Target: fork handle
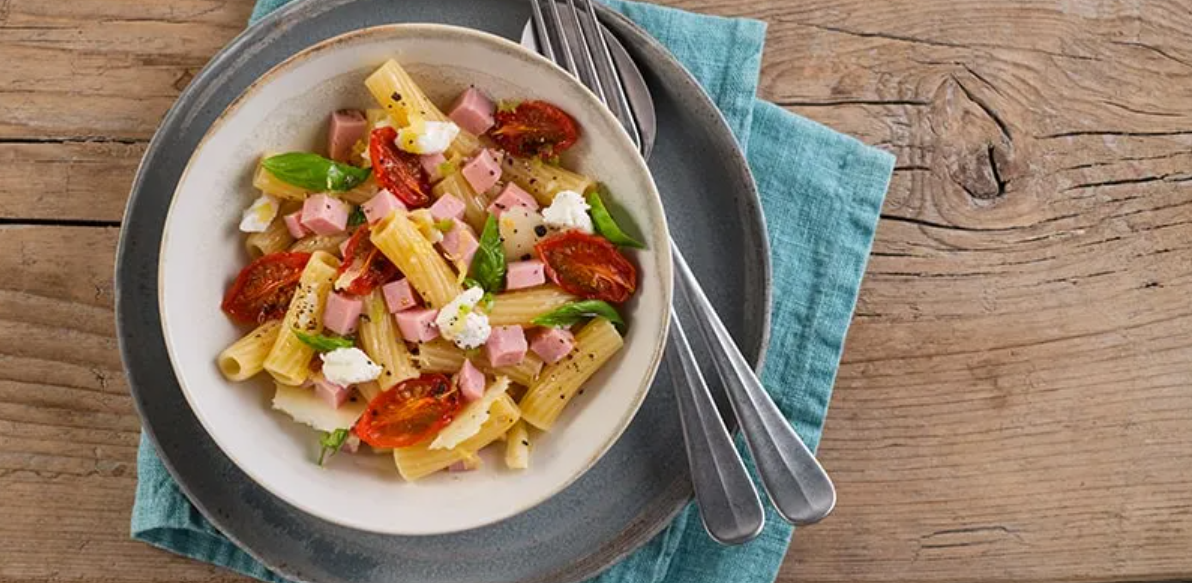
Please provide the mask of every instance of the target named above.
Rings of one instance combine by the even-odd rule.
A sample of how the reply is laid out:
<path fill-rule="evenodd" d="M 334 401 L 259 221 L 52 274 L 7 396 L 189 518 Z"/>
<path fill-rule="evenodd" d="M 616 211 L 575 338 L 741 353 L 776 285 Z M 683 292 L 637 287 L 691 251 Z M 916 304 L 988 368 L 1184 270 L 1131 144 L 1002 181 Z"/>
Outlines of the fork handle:
<path fill-rule="evenodd" d="M 672 239 L 671 245 L 676 271 L 677 287 L 695 316 L 697 326 L 724 385 L 732 408 L 738 420 L 767 495 L 781 517 L 793 524 L 807 524 L 816 522 L 827 516 L 834 507 L 836 499 L 835 489 L 828 475 L 770 397 L 730 336 Z"/>
<path fill-rule="evenodd" d="M 708 534 L 720 544 L 740 544 L 756 538 L 764 525 L 764 514 L 759 497 L 718 411 L 683 329 L 672 307 L 671 324 L 666 363 L 675 382 L 676 398 L 693 485 L 701 519 Z"/>

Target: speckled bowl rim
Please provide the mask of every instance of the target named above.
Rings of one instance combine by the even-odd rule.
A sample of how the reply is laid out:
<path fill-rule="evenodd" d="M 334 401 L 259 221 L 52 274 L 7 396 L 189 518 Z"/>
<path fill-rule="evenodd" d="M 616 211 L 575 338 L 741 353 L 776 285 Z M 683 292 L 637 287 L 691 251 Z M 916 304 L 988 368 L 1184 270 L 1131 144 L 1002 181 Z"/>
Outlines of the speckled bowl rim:
<path fill-rule="evenodd" d="M 196 159 L 210 140 L 241 107 L 261 89 L 315 56 L 343 45 L 387 39 L 403 35 L 464 39 L 486 45 L 489 50 L 524 60 L 548 71 L 555 78 L 543 80 L 570 85 L 585 102 L 586 107 L 604 120 L 606 126 L 618 129 L 619 123 L 611 111 L 601 105 L 597 97 L 564 70 L 545 58 L 507 39 L 482 31 L 450 25 L 427 23 L 394 23 L 357 29 L 321 41 L 292 55 L 273 67 L 246 88 L 213 122 L 194 149 L 177 183 L 168 208 L 158 253 L 158 311 L 167 352 L 181 390 L 197 419 L 223 453 L 242 471 L 268 492 L 306 513 L 342 526 L 382 534 L 405 536 L 440 535 L 483 527 L 522 513 L 542 503 L 567 488 L 587 472 L 608 452 L 634 419 L 652 386 L 663 356 L 669 331 L 671 310 L 661 312 L 660 333 L 654 335 L 648 363 L 630 400 L 595 453 L 579 468 L 548 490 L 526 498 L 504 513 L 489 516 L 460 528 L 443 529 L 425 528 L 416 529 L 400 528 L 407 522 L 393 521 L 395 527 L 386 529 L 337 515 L 325 507 L 306 504 L 285 491 L 275 490 L 259 469 L 239 458 L 232 447 L 214 431 L 210 420 L 196 403 L 196 394 L 185 377 L 177 373 L 178 358 L 166 308 L 165 261 L 178 259 L 166 256 L 170 234 L 169 226 Z M 650 171 L 627 134 L 622 131 L 613 131 L 616 149 L 632 153 L 627 156 L 647 190 L 643 195 L 652 212 L 650 233 L 655 233 L 653 253 L 657 256 L 659 271 L 645 275 L 661 283 L 662 305 L 671 306 L 673 299 L 672 257 L 665 211 Z M 644 347 L 626 345 L 623 350 L 639 350 Z"/>
<path fill-rule="evenodd" d="M 310 581 L 279 557 L 268 557 L 245 543 L 237 533 L 228 529 L 232 521 L 208 504 L 213 501 L 197 498 L 168 453 L 163 447 L 152 423 L 147 422 L 146 412 L 158 383 L 165 383 L 168 392 L 173 371 L 150 370 L 138 361 L 138 344 L 154 340 L 152 331 L 144 332 L 146 323 L 135 315 L 147 293 L 142 291 L 138 271 L 144 268 L 136 262 L 146 253 L 141 242 L 145 235 L 132 233 L 130 226 L 153 232 L 155 215 L 150 211 L 134 212 L 141 200 L 161 195 L 149 190 L 147 170 L 160 164 L 168 168 L 172 161 L 160 158 L 169 140 L 185 134 L 197 114 L 197 106 L 220 90 L 225 68 L 239 66 L 260 52 L 254 44 L 278 36 L 275 31 L 288 30 L 303 21 L 355 0 L 297 0 L 278 9 L 245 30 L 221 49 L 190 83 L 164 117 L 139 164 L 124 213 L 125 220 L 118 246 L 114 285 L 118 344 L 128 375 L 135 408 L 144 422 L 143 429 L 147 442 L 153 446 L 169 475 L 201 515 L 253 559 L 275 572 L 296 581 Z M 662 494 L 671 501 L 669 509 L 656 508 L 648 513 L 654 517 L 628 523 L 615 539 L 608 540 L 568 567 L 522 580 L 537 583 L 575 583 L 597 575 L 642 547 L 674 521 L 692 499 L 691 484 L 673 481 Z M 755 334 L 742 349 L 755 353 L 754 368 L 761 372 L 769 343 L 772 311 L 771 268 L 765 222 L 757 192 L 743 154 L 738 148 L 732 155 L 732 162 L 747 179 L 742 205 L 762 236 L 753 242 L 762 257 L 755 276 L 762 285 L 760 303 L 754 307 Z M 707 115 L 714 117 L 723 139 L 733 140 L 727 123 L 711 99 L 667 49 L 629 19 L 597 2 L 595 6 L 602 23 L 623 39 L 631 53 L 642 52 L 666 69 L 670 69 Z M 726 420 L 732 428 L 736 424 L 731 415 Z"/>

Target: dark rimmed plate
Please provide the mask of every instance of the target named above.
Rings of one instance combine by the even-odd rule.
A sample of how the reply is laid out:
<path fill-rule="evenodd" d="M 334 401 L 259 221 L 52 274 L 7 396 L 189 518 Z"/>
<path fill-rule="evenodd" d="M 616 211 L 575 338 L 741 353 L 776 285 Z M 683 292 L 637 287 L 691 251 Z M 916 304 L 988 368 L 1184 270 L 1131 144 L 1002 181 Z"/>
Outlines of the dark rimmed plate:
<path fill-rule="evenodd" d="M 187 406 L 167 359 L 157 309 L 157 253 L 169 198 L 196 144 L 223 109 L 260 75 L 295 52 L 327 38 L 362 27 L 393 22 L 434 22 L 473 27 L 516 40 L 529 14 L 528 5 L 519 0 L 305 0 L 286 7 L 240 35 L 195 78 L 166 117 L 150 145 L 135 180 L 126 211 L 117 264 L 117 312 L 122 353 L 137 407 L 165 465 L 201 513 L 266 566 L 291 579 L 326 582 L 369 581 L 416 582 L 568 582 L 590 577 L 643 544 L 666 525 L 690 498 L 690 485 L 669 376 L 664 366 L 633 424 L 601 462 L 568 489 L 534 509 L 494 525 L 461 533 L 427 537 L 399 537 L 360 532 L 318 520 L 276 499 L 239 471 L 207 436 Z M 671 230 L 746 355 L 759 364 L 769 331 L 769 266 L 764 225 L 752 177 L 725 123 L 695 82 L 663 48 L 623 17 L 601 8 L 601 18 L 626 45 L 643 70 L 657 104 L 659 134 L 650 165 L 666 205 Z"/>

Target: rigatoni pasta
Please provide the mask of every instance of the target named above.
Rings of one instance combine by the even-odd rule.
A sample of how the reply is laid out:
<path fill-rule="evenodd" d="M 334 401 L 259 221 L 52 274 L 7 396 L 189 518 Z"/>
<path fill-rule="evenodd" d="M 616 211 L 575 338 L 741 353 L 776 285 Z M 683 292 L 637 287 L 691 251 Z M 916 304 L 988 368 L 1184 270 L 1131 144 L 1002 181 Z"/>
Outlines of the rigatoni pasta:
<path fill-rule="evenodd" d="M 587 380 L 613 358 L 622 345 L 624 321 L 617 306 L 635 294 L 638 272 L 620 248 L 641 248 L 608 216 L 593 179 L 560 166 L 558 159 L 581 135 L 574 118 L 554 105 L 533 99 L 495 104 L 479 88 L 467 88 L 445 114 L 396 61 L 387 61 L 364 81 L 375 101 L 369 108 L 331 110 L 325 149 L 265 155 L 251 168 L 255 199 L 242 214 L 240 225 L 249 261 L 227 290 L 220 308 L 247 332 L 216 356 L 217 364 L 227 380 L 244 381 L 266 373 L 273 379 L 273 409 L 321 433 L 311 454 L 321 465 L 340 449 L 391 454 L 398 476 L 413 481 L 443 470 L 470 471 L 482 467 L 481 449 L 508 468 L 522 470 L 531 467 L 531 440 L 542 439 Z"/>

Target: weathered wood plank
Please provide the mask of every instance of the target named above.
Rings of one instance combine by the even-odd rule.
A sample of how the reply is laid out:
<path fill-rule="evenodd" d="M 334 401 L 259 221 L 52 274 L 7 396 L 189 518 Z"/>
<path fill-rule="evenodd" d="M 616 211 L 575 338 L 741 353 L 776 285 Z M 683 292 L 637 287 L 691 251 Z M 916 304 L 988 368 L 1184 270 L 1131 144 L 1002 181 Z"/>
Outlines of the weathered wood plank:
<path fill-rule="evenodd" d="M 1089 581 L 1178 579 L 1192 576 L 1191 396 L 1185 388 L 1192 357 L 1192 313 L 1187 305 L 1192 275 L 1192 19 L 1190 0 L 1015 2 L 666 0 L 668 4 L 716 14 L 764 18 L 770 26 L 760 94 L 802 114 L 896 153 L 899 160 L 850 336 L 821 452 L 841 491 L 838 511 L 826 523 L 800 531 L 779 581 Z M 138 427 L 116 353 L 110 305 L 115 229 L 0 226 L 0 267 L 18 275 L 0 285 L 0 452 L 0 579 L 7 581 L 241 581 L 236 577 L 126 540 Z M 0 154 L 0 220 L 117 221 L 143 144 L 170 103 L 203 63 L 241 28 L 252 2 L 210 0 L 53 2 L 0 0 Z"/>

